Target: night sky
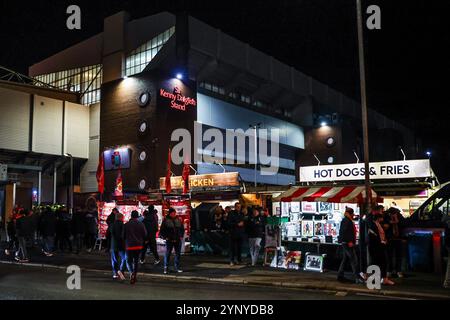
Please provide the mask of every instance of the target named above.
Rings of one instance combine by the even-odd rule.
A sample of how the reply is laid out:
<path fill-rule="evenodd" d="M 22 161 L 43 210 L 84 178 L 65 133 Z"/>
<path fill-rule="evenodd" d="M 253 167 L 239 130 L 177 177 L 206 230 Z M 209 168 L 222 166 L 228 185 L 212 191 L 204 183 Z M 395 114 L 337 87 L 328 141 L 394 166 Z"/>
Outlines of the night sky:
<path fill-rule="evenodd" d="M 336 0 L 222 1 L 185 1 L 174 2 L 145 0 L 133 1 L 11 1 L 1 0 L 0 5 L 0 47 L 0 64 L 26 74 L 28 66 L 88 37 L 102 31 L 104 17 L 126 9 L 133 19 L 166 10 L 173 12 L 186 9 L 189 14 L 267 53 L 355 99 L 359 99 L 359 83 L 355 5 L 355 0 Z M 381 9 L 382 30 L 365 31 L 368 105 L 414 130 L 423 142 L 423 158 L 427 149 L 432 152 L 432 166 L 441 182 L 450 180 L 450 136 L 449 132 L 450 116 L 447 74 L 450 70 L 449 63 L 450 56 L 448 51 L 450 23 L 448 19 L 448 1 L 428 0 L 393 1 L 363 0 L 363 7 L 376 3 Z M 82 31 L 71 31 L 66 28 L 66 7 L 71 4 L 80 5 L 82 12 Z"/>

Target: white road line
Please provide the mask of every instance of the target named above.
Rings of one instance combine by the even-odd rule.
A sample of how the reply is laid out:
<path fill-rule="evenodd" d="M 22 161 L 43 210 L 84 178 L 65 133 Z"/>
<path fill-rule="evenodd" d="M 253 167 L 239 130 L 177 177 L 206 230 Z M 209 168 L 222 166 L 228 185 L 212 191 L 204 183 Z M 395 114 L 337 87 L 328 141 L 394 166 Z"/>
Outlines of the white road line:
<path fill-rule="evenodd" d="M 377 297 L 385 299 L 389 299 L 404 300 L 420 300 L 415 298 L 400 297 L 396 296 L 382 295 L 375 294 L 361 293 L 355 293 L 355 295 L 365 296 L 372 297 Z"/>

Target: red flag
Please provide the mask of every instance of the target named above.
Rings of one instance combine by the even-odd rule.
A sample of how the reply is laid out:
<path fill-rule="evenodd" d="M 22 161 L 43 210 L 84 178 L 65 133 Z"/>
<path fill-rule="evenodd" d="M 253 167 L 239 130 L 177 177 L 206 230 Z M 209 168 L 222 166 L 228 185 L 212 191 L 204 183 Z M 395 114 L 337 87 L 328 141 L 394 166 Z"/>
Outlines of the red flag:
<path fill-rule="evenodd" d="M 165 185 L 166 193 L 171 193 L 171 150 L 169 147 L 168 154 L 167 167 L 167 171 L 165 181 Z"/>
<path fill-rule="evenodd" d="M 116 185 L 115 189 L 114 196 L 118 197 L 122 197 L 123 195 L 123 182 L 121 172 L 121 168 L 119 167 L 118 171 L 118 175 L 116 179 Z"/>
<path fill-rule="evenodd" d="M 98 190 L 100 194 L 103 194 L 104 192 L 104 158 L 103 151 L 100 155 L 99 161 L 97 169 L 96 177 L 98 185 Z"/>
<path fill-rule="evenodd" d="M 184 181 L 183 188 L 183 194 L 187 194 L 189 191 L 189 182 L 190 166 L 189 164 L 185 162 L 184 165 L 182 175 L 183 183 Z"/>

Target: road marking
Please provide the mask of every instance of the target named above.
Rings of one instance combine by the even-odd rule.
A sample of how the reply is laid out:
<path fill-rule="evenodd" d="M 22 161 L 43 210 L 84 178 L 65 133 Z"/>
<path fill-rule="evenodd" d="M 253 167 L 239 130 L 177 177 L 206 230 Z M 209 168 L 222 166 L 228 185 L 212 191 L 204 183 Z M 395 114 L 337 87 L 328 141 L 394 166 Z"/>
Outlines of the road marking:
<path fill-rule="evenodd" d="M 347 296 L 348 293 L 346 292 L 338 292 L 340 291 L 336 292 L 335 296 L 343 297 Z"/>
<path fill-rule="evenodd" d="M 414 298 L 400 297 L 396 296 L 382 295 L 378 294 L 360 293 L 355 293 L 356 295 L 372 297 L 377 297 L 385 299 L 390 299 L 407 300 L 418 300 L 420 299 Z"/>

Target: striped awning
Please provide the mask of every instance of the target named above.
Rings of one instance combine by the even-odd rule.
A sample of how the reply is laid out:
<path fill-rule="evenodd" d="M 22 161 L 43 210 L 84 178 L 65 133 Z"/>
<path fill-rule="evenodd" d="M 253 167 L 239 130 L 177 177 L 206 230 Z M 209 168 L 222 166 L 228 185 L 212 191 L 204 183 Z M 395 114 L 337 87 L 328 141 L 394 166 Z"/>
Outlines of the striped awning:
<path fill-rule="evenodd" d="M 366 194 L 364 186 L 351 186 L 329 187 L 324 186 L 308 187 L 297 186 L 291 188 L 272 200 L 275 202 L 299 202 L 303 201 L 308 202 L 318 202 L 341 203 L 360 203 L 364 202 L 365 196 Z M 378 201 L 376 193 L 371 188 L 372 199 Z"/>

